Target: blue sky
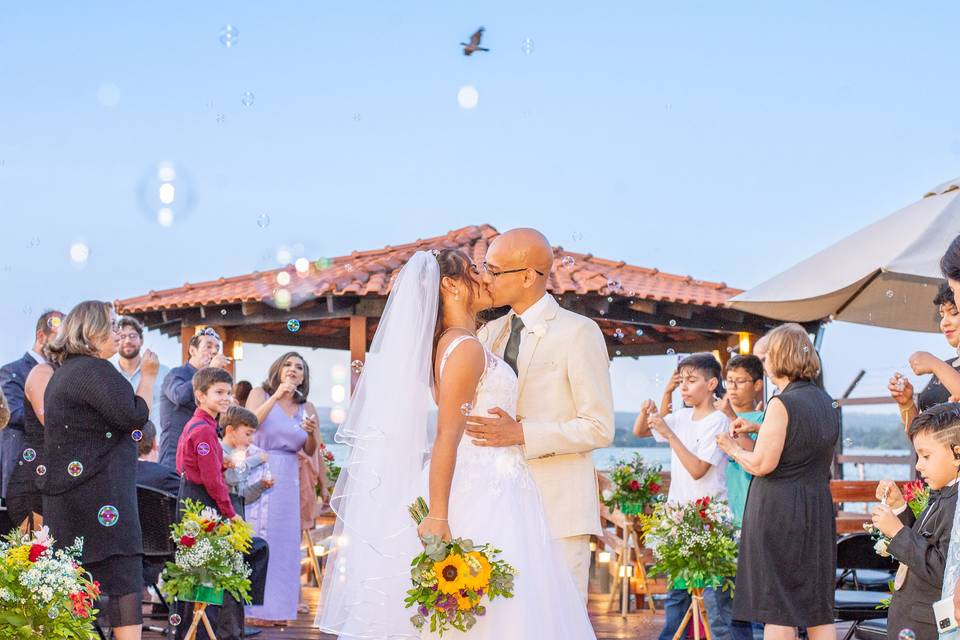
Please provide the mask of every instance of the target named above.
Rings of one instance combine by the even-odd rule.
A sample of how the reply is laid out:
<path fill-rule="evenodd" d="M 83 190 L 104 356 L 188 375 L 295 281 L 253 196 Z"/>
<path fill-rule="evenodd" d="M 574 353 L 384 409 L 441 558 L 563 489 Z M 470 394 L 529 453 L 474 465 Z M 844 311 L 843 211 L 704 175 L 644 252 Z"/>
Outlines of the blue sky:
<path fill-rule="evenodd" d="M 748 288 L 873 220 L 917 199 L 930 187 L 960 174 L 960 127 L 956 118 L 955 32 L 960 6 L 944 2 L 913 6 L 890 3 L 700 3 L 440 2 L 171 3 L 0 3 L 0 45 L 4 99 L 0 101 L 0 217 L 2 221 L 0 361 L 10 360 L 28 347 L 35 316 L 48 305 L 65 308 L 86 297 L 111 299 L 270 266 L 277 247 L 299 245 L 310 258 L 393 244 L 484 221 L 497 227 L 536 226 L 563 247 Z M 840 392 L 860 368 L 886 373 L 919 347 L 949 355 L 940 337 L 838 325 L 829 326 L 824 349 L 828 387 Z M 177 167 L 179 196 L 194 203 L 163 228 L 137 195 L 162 161 Z M 663 358 L 615 364 L 617 408 L 636 408 L 670 365 Z M 465 58 L 456 46 L 482 24 L 491 53 Z M 258 380 L 274 351 L 250 348 L 239 374 Z M 460 109 L 455 96 L 463 85 L 476 86 L 480 104 L 473 110 Z M 177 345 L 153 335 L 149 341 L 171 365 L 178 355 Z M 82 240 L 90 250 L 82 269 L 70 263 L 69 246 Z M 321 376 L 344 354 L 311 355 Z M 238 31 L 235 46 L 223 47 L 218 36 L 227 23 Z M 531 54 L 520 49 L 525 38 L 534 42 Z M 271 218 L 266 229 L 256 223 L 264 212 Z M 255 95 L 251 106 L 241 104 L 245 91 Z"/>

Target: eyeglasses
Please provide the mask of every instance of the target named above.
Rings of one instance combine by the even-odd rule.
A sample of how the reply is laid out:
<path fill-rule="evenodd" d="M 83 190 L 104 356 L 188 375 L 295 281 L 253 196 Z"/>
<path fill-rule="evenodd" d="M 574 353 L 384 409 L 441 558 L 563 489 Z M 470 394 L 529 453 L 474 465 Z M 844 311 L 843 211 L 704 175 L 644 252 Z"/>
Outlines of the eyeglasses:
<path fill-rule="evenodd" d="M 487 273 L 493 277 L 498 277 L 502 275 L 523 272 L 529 269 L 541 276 L 545 275 L 544 273 L 532 267 L 527 267 L 512 269 L 496 271 L 490 268 L 488 264 L 485 261 L 482 265 L 482 269 Z"/>
<path fill-rule="evenodd" d="M 753 381 L 749 379 L 734 380 L 732 379 L 725 379 L 725 387 L 743 387 L 751 385 Z"/>
<path fill-rule="evenodd" d="M 122 342 L 127 340 L 132 341 L 138 341 L 142 338 L 138 333 L 134 331 L 135 332 L 121 333 L 119 337 Z"/>

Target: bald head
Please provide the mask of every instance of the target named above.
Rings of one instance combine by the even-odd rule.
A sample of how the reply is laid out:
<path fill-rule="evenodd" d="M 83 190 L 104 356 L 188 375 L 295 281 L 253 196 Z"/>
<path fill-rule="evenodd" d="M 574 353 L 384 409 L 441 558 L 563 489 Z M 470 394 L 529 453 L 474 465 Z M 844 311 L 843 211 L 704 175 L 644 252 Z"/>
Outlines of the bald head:
<path fill-rule="evenodd" d="M 491 244 L 491 251 L 495 247 L 498 258 L 505 264 L 529 266 L 545 274 L 549 274 L 552 268 L 553 260 L 553 253 L 551 245 L 545 236 L 537 230 L 530 228 L 519 228 L 507 231 L 496 238 Z"/>

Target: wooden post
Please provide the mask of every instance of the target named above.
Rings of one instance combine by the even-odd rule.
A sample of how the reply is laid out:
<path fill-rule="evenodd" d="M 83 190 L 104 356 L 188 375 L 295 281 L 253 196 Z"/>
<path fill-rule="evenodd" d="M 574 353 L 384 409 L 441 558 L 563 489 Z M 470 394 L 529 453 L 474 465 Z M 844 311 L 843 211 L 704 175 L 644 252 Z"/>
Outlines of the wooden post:
<path fill-rule="evenodd" d="M 224 355 L 231 359 L 225 369 L 229 373 L 236 384 L 236 367 L 230 351 L 230 346 L 232 343 L 232 331 L 227 327 L 216 327 L 215 329 L 220 337 L 222 345 L 222 351 Z"/>
<path fill-rule="evenodd" d="M 178 366 L 185 364 L 189 358 L 189 343 L 191 338 L 195 335 L 196 331 L 194 326 L 185 324 L 181 326 L 180 337 L 182 356 L 181 361 Z"/>
<path fill-rule="evenodd" d="M 364 362 L 367 345 L 367 318 L 363 316 L 354 316 L 350 316 L 349 335 L 350 359 L 352 364 L 355 361 Z M 359 377 L 360 373 L 351 366 L 351 393 L 355 390 Z"/>

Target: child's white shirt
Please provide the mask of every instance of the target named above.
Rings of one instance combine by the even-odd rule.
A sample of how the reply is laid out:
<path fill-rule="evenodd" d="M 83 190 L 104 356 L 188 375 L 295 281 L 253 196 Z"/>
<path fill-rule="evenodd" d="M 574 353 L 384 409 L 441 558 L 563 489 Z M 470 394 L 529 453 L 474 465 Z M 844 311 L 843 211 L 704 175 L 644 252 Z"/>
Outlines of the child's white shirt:
<path fill-rule="evenodd" d="M 694 408 L 685 408 L 666 416 L 664 420 L 680 441 L 694 456 L 712 465 L 705 475 L 698 480 L 694 479 L 683 465 L 677 453 L 671 448 L 671 471 L 668 501 L 675 503 L 685 503 L 707 496 L 725 499 L 727 493 L 725 477 L 727 458 L 716 442 L 716 437 L 729 430 L 729 419 L 721 412 L 715 411 L 697 420 L 693 420 Z M 654 439 L 659 442 L 668 441 L 655 430 L 651 429 Z"/>

